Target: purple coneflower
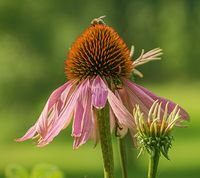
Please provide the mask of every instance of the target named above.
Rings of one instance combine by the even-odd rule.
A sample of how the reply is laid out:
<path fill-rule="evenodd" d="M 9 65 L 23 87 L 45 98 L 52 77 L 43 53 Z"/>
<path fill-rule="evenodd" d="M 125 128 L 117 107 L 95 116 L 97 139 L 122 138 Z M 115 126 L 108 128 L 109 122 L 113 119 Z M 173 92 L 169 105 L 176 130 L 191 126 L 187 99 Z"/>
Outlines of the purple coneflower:
<path fill-rule="evenodd" d="M 72 130 L 72 135 L 74 138 L 74 148 L 77 148 L 91 138 L 97 140 L 98 136 L 97 117 L 96 110 L 101 110 L 108 102 L 110 110 L 110 130 L 116 129 L 116 127 L 132 129 L 134 128 L 134 120 L 131 114 L 136 104 L 140 105 L 141 110 L 144 114 L 148 114 L 149 109 L 155 100 L 162 101 L 161 110 L 165 107 L 166 103 L 169 102 L 169 112 L 177 105 L 170 101 L 155 95 L 146 89 L 130 81 L 130 78 L 133 72 L 140 73 L 134 68 L 140 65 L 152 60 L 158 59 L 161 54 L 161 49 L 157 48 L 146 53 L 142 53 L 140 57 L 133 62 L 132 60 L 133 50 L 129 51 L 128 47 L 113 28 L 108 26 L 100 18 L 92 21 L 91 24 L 73 44 L 68 53 L 65 70 L 68 81 L 53 92 L 50 96 L 37 122 L 27 131 L 25 135 L 16 141 L 22 141 L 39 136 L 38 145 L 43 146 L 49 143 L 59 134 L 61 130 L 67 127 L 73 119 Z M 180 114 L 184 120 L 188 117 L 187 113 L 180 107 Z"/>

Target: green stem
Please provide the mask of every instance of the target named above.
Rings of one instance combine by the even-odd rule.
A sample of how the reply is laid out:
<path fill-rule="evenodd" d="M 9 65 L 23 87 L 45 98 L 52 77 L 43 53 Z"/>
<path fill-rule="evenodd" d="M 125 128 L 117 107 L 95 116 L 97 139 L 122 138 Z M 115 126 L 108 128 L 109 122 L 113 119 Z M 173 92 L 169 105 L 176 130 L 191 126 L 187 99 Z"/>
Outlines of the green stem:
<path fill-rule="evenodd" d="M 122 178 L 128 178 L 127 169 L 127 160 L 126 147 L 125 140 L 126 142 L 125 138 L 126 139 L 125 137 L 121 138 L 118 138 L 119 150 L 120 156 L 121 166 L 122 174 Z"/>
<path fill-rule="evenodd" d="M 109 119 L 107 110 L 108 106 L 106 106 L 106 107 L 102 109 L 97 111 L 98 115 L 98 119 L 99 134 L 101 146 L 102 153 L 104 165 L 104 178 L 114 178 L 114 169 L 113 152 L 112 143 L 110 127 L 110 121 Z"/>
<path fill-rule="evenodd" d="M 152 151 L 149 157 L 149 161 L 148 174 L 148 178 L 156 178 L 156 175 L 159 161 L 160 155 L 160 150 L 156 149 L 153 151 Z"/>

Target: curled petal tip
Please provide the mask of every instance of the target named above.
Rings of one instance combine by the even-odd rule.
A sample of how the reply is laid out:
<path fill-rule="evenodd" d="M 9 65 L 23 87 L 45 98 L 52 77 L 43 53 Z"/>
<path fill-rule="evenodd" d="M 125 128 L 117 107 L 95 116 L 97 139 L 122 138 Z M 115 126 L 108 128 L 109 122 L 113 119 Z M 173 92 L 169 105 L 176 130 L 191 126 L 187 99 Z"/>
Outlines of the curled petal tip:
<path fill-rule="evenodd" d="M 23 139 L 19 138 L 13 140 L 16 142 L 20 142 L 25 141 Z"/>
<path fill-rule="evenodd" d="M 184 109 L 180 107 L 180 115 L 182 119 L 190 121 L 188 120 L 190 120 L 190 116 L 189 115 Z"/>

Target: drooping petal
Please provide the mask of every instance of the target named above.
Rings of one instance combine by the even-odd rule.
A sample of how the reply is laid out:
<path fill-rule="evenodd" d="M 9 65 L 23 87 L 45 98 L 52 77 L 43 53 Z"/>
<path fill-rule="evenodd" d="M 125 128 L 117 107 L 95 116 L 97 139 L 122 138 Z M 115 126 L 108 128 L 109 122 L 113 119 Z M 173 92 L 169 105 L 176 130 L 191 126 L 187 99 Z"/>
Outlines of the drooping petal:
<path fill-rule="evenodd" d="M 97 109 L 101 109 L 106 106 L 105 105 L 107 100 L 108 91 L 107 88 L 108 88 L 105 83 L 101 78 L 102 77 L 98 76 L 93 80 L 92 87 L 92 102 L 93 106 L 97 108 Z"/>
<path fill-rule="evenodd" d="M 76 137 L 80 137 L 81 136 L 82 124 L 83 117 L 84 111 L 83 103 L 80 98 L 79 98 L 77 102 L 77 105 L 75 109 L 74 116 L 73 128 L 72 132 L 72 136 Z"/>
<path fill-rule="evenodd" d="M 126 124 L 125 126 L 120 124 L 121 123 L 117 123 L 116 131 L 116 135 L 122 138 L 124 136 L 125 136 L 128 131 L 128 127 Z M 125 105 L 126 106 L 123 102 L 123 101 L 120 95 L 118 90 L 115 90 L 115 95 L 119 100 L 119 101 Z M 132 129 L 132 127 L 129 128 Z M 130 113 L 132 113 L 131 111 Z"/>
<path fill-rule="evenodd" d="M 61 95 L 64 91 L 68 94 L 70 89 L 71 89 L 71 87 L 74 83 L 74 81 L 69 81 L 67 82 L 63 85 L 58 88 L 54 91 L 53 92 L 50 96 L 48 102 L 48 110 L 49 112 L 49 108 L 50 110 L 52 106 L 57 102 Z"/>
<path fill-rule="evenodd" d="M 155 100 L 159 100 L 157 101 L 162 102 L 162 106 L 163 110 L 165 106 L 168 102 L 169 103 L 168 105 L 168 109 L 170 113 L 172 112 L 177 104 L 163 97 L 161 97 L 157 96 L 145 88 L 141 86 L 137 86 L 147 94 L 153 98 Z M 180 110 L 180 114 L 181 118 L 186 120 L 189 119 L 189 115 L 188 114 L 182 107 L 178 106 L 178 107 Z"/>
<path fill-rule="evenodd" d="M 37 131 L 42 137 L 43 138 L 46 136 L 50 128 L 53 127 L 54 124 L 58 118 L 59 113 L 60 115 L 61 108 L 62 108 L 64 104 L 61 100 L 61 96 L 64 92 L 67 98 L 68 94 L 69 96 L 69 92 L 73 87 L 74 83 L 73 81 L 69 81 L 54 91 L 50 96 L 39 118 L 37 126 Z"/>
<path fill-rule="evenodd" d="M 116 125 L 116 118 L 113 111 L 111 107 L 110 107 L 109 111 L 110 121 L 110 127 L 111 133 L 112 133 Z"/>
<path fill-rule="evenodd" d="M 121 124 L 129 128 L 133 128 L 134 126 L 134 121 L 133 117 L 125 107 L 122 102 L 118 99 L 110 89 L 108 89 L 108 100 L 111 107 L 120 124 Z"/>
<path fill-rule="evenodd" d="M 154 100 L 140 89 L 138 86 L 133 83 L 127 80 L 124 80 L 124 93 L 126 93 L 128 97 L 126 98 L 129 104 L 128 106 L 131 107 L 132 112 L 135 107 L 137 103 L 140 107 L 145 116 L 149 115 L 148 114 L 149 108 L 150 110 L 152 103 L 153 105 Z M 123 96 L 121 96 L 121 92 L 119 92 L 120 95 L 123 100 Z"/>
<path fill-rule="evenodd" d="M 65 100 L 64 106 L 61 111 L 59 115 L 56 119 L 56 122 L 50 127 L 52 128 L 48 128 L 48 132 L 44 138 L 43 137 L 39 143 L 39 146 L 44 146 L 53 140 L 55 136 L 57 136 L 63 128 L 64 127 L 70 123 L 71 119 L 71 113 L 73 112 L 82 88 L 82 83 L 80 83 L 70 96 L 65 96 L 70 98 L 66 101 Z"/>
<path fill-rule="evenodd" d="M 126 89 L 124 87 L 122 88 L 121 88 L 117 90 L 118 94 L 118 95 L 120 98 L 125 107 L 126 107 L 131 114 L 132 114 L 133 110 L 133 106 L 131 102 L 130 103 L 130 98 L 128 94 Z"/>
<path fill-rule="evenodd" d="M 25 134 L 23 137 L 16 139 L 17 142 L 21 142 L 29 139 L 33 137 L 35 136 L 33 135 L 35 135 L 37 131 L 36 128 L 36 124 L 30 128 Z"/>
<path fill-rule="evenodd" d="M 97 111 L 95 110 L 93 110 L 93 118 L 92 116 L 93 120 L 93 124 L 92 131 L 90 138 L 90 139 L 94 141 L 94 146 L 96 146 L 99 140 L 98 124 L 97 121 Z"/>
<path fill-rule="evenodd" d="M 73 133 L 72 134 L 74 137 L 74 141 L 73 148 L 76 149 L 87 141 L 91 136 L 93 129 L 94 125 L 94 121 L 92 107 L 92 103 L 91 88 L 89 80 L 88 80 L 83 87 L 80 96 L 80 100 L 83 108 L 82 117 L 80 114 L 79 119 L 77 119 L 78 128 L 80 130 L 77 130 L 73 129 Z M 74 132 L 76 131 L 77 133 Z"/>
<path fill-rule="evenodd" d="M 144 113 L 148 112 L 146 110 L 148 107 L 148 111 L 149 110 L 154 101 L 159 100 L 157 101 L 162 102 L 162 106 L 161 107 L 164 112 L 165 106 L 168 102 L 169 103 L 168 108 L 168 113 L 172 113 L 171 112 L 177 104 L 169 100 L 162 97 L 160 97 L 154 94 L 145 88 L 127 80 L 124 80 L 124 84 L 127 89 L 127 90 L 131 90 L 132 94 L 132 97 L 133 95 L 135 99 L 137 98 L 138 100 L 136 104 L 139 104 L 141 108 L 141 109 Z M 182 119 L 188 119 L 189 117 L 189 116 L 185 110 L 181 107 L 179 105 L 180 112 L 180 116 L 181 114 Z"/>
<path fill-rule="evenodd" d="M 47 134 L 49 125 L 49 122 L 52 122 L 52 118 L 53 114 L 55 117 L 53 106 L 59 101 L 60 95 L 61 95 L 63 91 L 69 91 L 71 88 L 74 82 L 70 81 L 69 81 L 57 89 L 53 91 L 53 92 L 50 96 L 43 110 L 40 115 L 38 120 L 37 121 L 34 126 L 29 129 L 24 136 L 16 140 L 19 141 L 24 141 L 33 137 L 37 133 L 39 133 L 41 137 L 43 137 Z"/>

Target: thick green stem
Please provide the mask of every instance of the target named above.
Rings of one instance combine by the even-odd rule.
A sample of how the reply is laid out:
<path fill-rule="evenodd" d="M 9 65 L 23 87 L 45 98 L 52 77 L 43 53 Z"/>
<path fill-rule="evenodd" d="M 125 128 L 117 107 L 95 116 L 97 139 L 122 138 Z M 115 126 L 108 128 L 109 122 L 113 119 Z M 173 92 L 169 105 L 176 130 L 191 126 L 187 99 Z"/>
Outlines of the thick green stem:
<path fill-rule="evenodd" d="M 120 156 L 121 166 L 122 174 L 122 178 L 128 178 L 127 169 L 127 160 L 126 147 L 125 140 L 126 142 L 125 138 L 126 139 L 125 137 L 121 138 L 118 138 L 119 150 Z"/>
<path fill-rule="evenodd" d="M 108 107 L 106 105 L 106 107 L 102 109 L 97 111 L 98 113 L 98 119 L 99 134 L 101 146 L 102 153 L 104 165 L 104 178 L 114 178 L 114 169 L 113 152 L 112 143 L 110 127 L 110 123 L 107 110 Z"/>
<path fill-rule="evenodd" d="M 160 155 L 160 150 L 156 149 L 154 151 L 153 150 L 149 156 L 149 161 L 148 174 L 148 178 L 156 178 L 156 175 L 159 161 Z"/>

